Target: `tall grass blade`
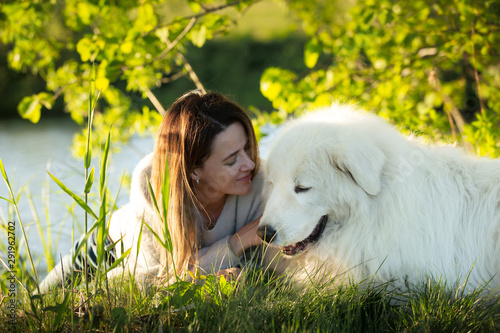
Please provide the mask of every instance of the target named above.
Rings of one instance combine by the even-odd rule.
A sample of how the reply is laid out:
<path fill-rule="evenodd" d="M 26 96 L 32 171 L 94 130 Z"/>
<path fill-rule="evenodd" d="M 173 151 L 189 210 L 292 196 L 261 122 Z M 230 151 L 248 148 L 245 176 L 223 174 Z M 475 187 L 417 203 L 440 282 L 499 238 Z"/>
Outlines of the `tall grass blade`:
<path fill-rule="evenodd" d="M 68 304 L 70 300 L 69 293 L 66 293 L 62 302 L 60 303 L 54 302 L 57 304 L 54 306 L 47 306 L 43 308 L 41 310 L 46 312 L 49 311 L 56 313 L 55 321 L 54 325 L 56 330 L 60 329 L 62 322 L 63 317 L 68 313 Z"/>
<path fill-rule="evenodd" d="M 146 226 L 157 240 L 162 246 L 162 247 L 166 248 L 167 246 L 162 240 L 158 234 L 144 221 L 143 220 L 143 225 L 147 225 Z"/>
<path fill-rule="evenodd" d="M 104 259 L 105 257 L 105 240 L 107 239 L 108 235 L 109 228 L 106 227 L 107 203 L 107 198 L 106 183 L 107 185 L 106 173 L 108 161 L 110 141 L 110 136 L 111 128 L 108 132 L 107 140 L 106 141 L 101 163 L 100 176 L 99 189 L 100 197 L 100 201 L 99 220 L 97 230 L 97 253 L 98 273 L 101 265 L 106 264 Z"/>
<path fill-rule="evenodd" d="M 89 193 L 93 184 L 94 176 L 94 168 L 93 166 L 86 180 L 85 186 L 84 193 Z"/>
<path fill-rule="evenodd" d="M 89 169 L 90 167 L 92 156 L 92 134 L 91 136 L 93 119 L 95 104 L 94 100 L 95 84 L 95 68 L 93 63 L 92 65 L 92 70 L 91 81 L 89 91 L 89 114 L 87 126 L 87 137 L 86 152 L 84 161 L 84 165 L 85 169 Z"/>
<path fill-rule="evenodd" d="M 0 199 L 2 199 L 12 204 L 13 204 L 15 203 L 11 200 L 4 197 L 0 196 Z"/>
<path fill-rule="evenodd" d="M 106 172 L 108 163 L 109 151 L 110 147 L 110 143 L 111 127 L 108 132 L 107 138 L 104 149 L 103 155 L 103 159 L 101 164 L 100 185 L 100 193 L 102 197 L 104 191 L 105 191 L 106 176 Z"/>
<path fill-rule="evenodd" d="M 97 227 L 99 222 L 98 220 L 85 234 L 85 235 L 79 244 L 79 245 L 75 251 L 74 255 L 73 256 L 73 263 L 76 259 L 76 258 L 81 251 L 82 249 L 87 243 L 88 238 L 89 238 Z"/>
<path fill-rule="evenodd" d="M 100 214 L 98 222 L 97 231 L 97 262 L 99 266 L 103 263 L 105 252 L 104 244 L 107 237 L 107 232 L 108 230 L 105 223 L 106 219 L 106 214 L 105 210 L 106 202 L 106 191 L 104 191 L 101 201 Z"/>
<path fill-rule="evenodd" d="M 45 184 L 42 188 L 42 205 L 44 210 L 46 223 L 47 229 L 46 227 L 46 232 L 48 240 L 48 249 L 52 249 L 51 219 L 50 216 L 50 179 L 48 175 L 46 175 L 46 179 Z"/>
<path fill-rule="evenodd" d="M 114 263 L 108 268 L 107 267 L 106 273 L 107 273 L 115 268 L 126 258 L 127 258 L 130 253 L 132 249 L 133 248 L 129 248 L 128 250 L 123 253 L 122 254 L 118 259 L 116 259 Z"/>
<path fill-rule="evenodd" d="M 100 91 L 97 96 L 94 96 L 95 90 L 96 90 L 95 83 L 96 74 L 95 69 L 95 65 L 93 62 L 92 67 L 91 81 L 89 89 L 89 107 L 88 111 L 89 113 L 87 127 L 87 138 L 86 153 L 84 162 L 86 183 L 85 190 L 87 190 L 87 186 L 89 178 L 89 170 L 92 158 L 92 126 L 95 107 L 100 94 Z M 85 213 L 84 220 L 84 227 L 85 233 L 87 233 L 88 225 L 88 218 L 87 213 Z M 84 197 L 86 205 L 88 202 L 88 192 L 85 191 Z M 88 281 L 89 280 L 85 279 L 86 291 L 88 296 L 89 289 L 88 286 Z M 85 261 L 84 268 L 87 272 L 87 261 Z M 87 253 L 87 245 L 85 241 L 85 253 Z M 93 173 L 92 175 L 92 182 L 93 180 Z M 96 219 L 98 217 L 93 217 Z"/>
<path fill-rule="evenodd" d="M 51 237 L 50 236 L 50 225 L 49 223 L 45 229 L 47 232 L 47 237 L 44 237 L 44 231 L 39 217 L 31 195 L 29 189 L 27 189 L 26 194 L 33 218 L 37 227 L 44 250 L 44 254 L 46 258 L 47 268 L 49 269 L 54 266 L 51 253 L 51 243 L 47 243 L 46 238 L 50 241 Z"/>
<path fill-rule="evenodd" d="M 0 159 L 0 171 L 2 174 L 2 176 L 4 180 L 5 181 L 8 188 L 10 189 L 10 185 L 7 174 L 6 174 L 1 158 Z"/>
<path fill-rule="evenodd" d="M 11 195 L 12 203 L 14 207 L 21 229 L 24 241 L 25 241 L 27 251 L 34 277 L 35 277 L 35 281 L 38 292 L 40 294 L 38 276 L 36 270 L 31 253 L 28 241 L 19 211 L 17 201 L 13 193 L 12 189 L 2 161 L 0 157 L 0 171 L 4 180 L 6 184 L 10 195 Z"/>
<path fill-rule="evenodd" d="M 47 172 L 51 177 L 59 186 L 62 190 L 71 196 L 80 207 L 81 207 L 94 218 L 98 221 L 98 217 L 92 210 L 84 201 L 84 200 L 70 190 L 59 180 L 48 171 Z"/>
<path fill-rule="evenodd" d="M 170 188 L 170 184 L 168 164 L 167 156 L 165 156 L 165 166 L 163 175 L 163 179 L 161 188 L 162 198 L 162 202 L 163 214 L 165 222 L 167 221 L 167 215 L 169 200 Z M 165 225 L 164 232 L 165 242 L 168 243 L 168 247 L 170 248 L 172 247 L 170 234 L 167 226 L 167 222 Z"/>
<path fill-rule="evenodd" d="M 0 263 L 5 267 L 6 271 L 10 273 L 14 273 L 7 263 L 0 257 Z M 19 279 L 17 276 L 17 274 L 12 274 L 15 280 L 22 286 L 25 291 L 29 293 L 29 292 L 24 285 Z"/>
<path fill-rule="evenodd" d="M 159 235 L 155 232 L 153 230 L 148 224 L 143 221 L 143 222 L 148 228 L 152 233 L 157 240 L 159 241 L 162 246 L 162 247 L 166 248 L 168 252 L 172 252 L 173 248 L 171 242 L 169 243 L 166 239 L 162 240 Z M 160 210 L 154 192 L 150 183 L 148 179 L 148 189 L 153 202 L 153 204 L 159 216 L 161 216 Z M 167 224 L 164 222 L 165 228 L 167 228 Z M 164 218 L 163 218 L 163 222 L 166 219 Z"/>
<path fill-rule="evenodd" d="M 161 216 L 161 212 L 160 212 L 158 204 L 155 196 L 154 191 L 150 182 L 148 178 L 148 188 L 150 196 L 153 202 L 154 207 L 158 214 Z"/>

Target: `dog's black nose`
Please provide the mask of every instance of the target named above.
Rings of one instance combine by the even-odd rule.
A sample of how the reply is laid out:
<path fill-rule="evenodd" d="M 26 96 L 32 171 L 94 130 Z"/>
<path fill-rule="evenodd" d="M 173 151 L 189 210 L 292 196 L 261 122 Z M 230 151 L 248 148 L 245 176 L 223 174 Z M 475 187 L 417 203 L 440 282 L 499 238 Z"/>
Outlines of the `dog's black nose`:
<path fill-rule="evenodd" d="M 275 236 L 276 232 L 272 227 L 268 226 L 260 226 L 257 231 L 257 235 L 265 242 L 271 242 L 273 237 Z"/>

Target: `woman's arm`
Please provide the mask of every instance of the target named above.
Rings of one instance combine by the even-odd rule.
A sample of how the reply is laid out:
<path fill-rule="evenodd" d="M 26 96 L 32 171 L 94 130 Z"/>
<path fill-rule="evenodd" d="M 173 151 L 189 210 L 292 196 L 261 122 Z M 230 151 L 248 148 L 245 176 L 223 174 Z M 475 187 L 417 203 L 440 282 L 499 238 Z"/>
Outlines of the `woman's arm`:
<path fill-rule="evenodd" d="M 228 243 L 231 250 L 237 257 L 240 257 L 248 248 L 262 244 L 262 241 L 259 236 L 258 238 L 257 231 L 259 223 L 261 217 L 259 216 L 258 218 L 245 225 L 233 235 L 229 239 Z"/>
<path fill-rule="evenodd" d="M 84 241 L 85 235 L 82 235 L 79 240 L 75 242 L 70 254 L 65 255 L 62 259 L 48 274 L 42 281 L 40 285 L 40 291 L 43 293 L 48 291 L 58 285 L 69 285 L 84 272 L 85 264 L 87 262 L 87 277 L 92 279 L 97 269 L 97 242 L 96 231 L 94 231 L 87 240 L 87 256 L 81 249 L 73 262 L 74 253 L 78 250 L 80 243 Z M 107 237 L 104 242 L 105 251 L 104 258 L 110 266 L 115 260 L 115 254 L 114 249 L 108 250 L 108 249 L 112 244 L 111 238 Z"/>
<path fill-rule="evenodd" d="M 220 274 L 221 272 L 234 267 L 240 264 L 240 256 L 249 248 L 261 244 L 262 240 L 257 236 L 256 232 L 259 223 L 260 217 L 244 226 L 236 233 L 233 235 L 224 237 L 210 246 L 203 248 L 198 251 L 198 268 L 205 274 L 225 275 L 224 273 Z"/>

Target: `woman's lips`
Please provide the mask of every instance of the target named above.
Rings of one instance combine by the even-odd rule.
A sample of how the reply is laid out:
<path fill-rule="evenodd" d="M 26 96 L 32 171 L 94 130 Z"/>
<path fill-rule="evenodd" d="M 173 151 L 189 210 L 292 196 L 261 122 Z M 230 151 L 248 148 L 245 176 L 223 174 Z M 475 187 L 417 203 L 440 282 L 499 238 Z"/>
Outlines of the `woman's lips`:
<path fill-rule="evenodd" d="M 243 177 L 238 179 L 238 181 L 243 182 L 250 182 L 252 177 L 251 178 L 251 174 L 249 174 Z"/>

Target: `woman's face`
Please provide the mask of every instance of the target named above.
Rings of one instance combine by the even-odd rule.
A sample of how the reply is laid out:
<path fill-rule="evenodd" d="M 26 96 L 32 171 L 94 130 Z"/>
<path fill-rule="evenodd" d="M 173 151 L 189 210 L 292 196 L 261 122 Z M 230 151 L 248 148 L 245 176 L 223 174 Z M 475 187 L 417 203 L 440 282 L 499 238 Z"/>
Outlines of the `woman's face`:
<path fill-rule="evenodd" d="M 235 122 L 229 126 L 215 137 L 212 145 L 211 154 L 201 167 L 194 169 L 192 176 L 194 180 L 199 179 L 199 184 L 195 184 L 196 191 L 201 201 L 209 201 L 217 200 L 223 197 L 227 194 L 234 195 L 243 195 L 249 193 L 252 187 L 251 180 L 251 172 L 256 167 L 250 156 L 250 144 L 245 130 L 241 123 Z"/>

